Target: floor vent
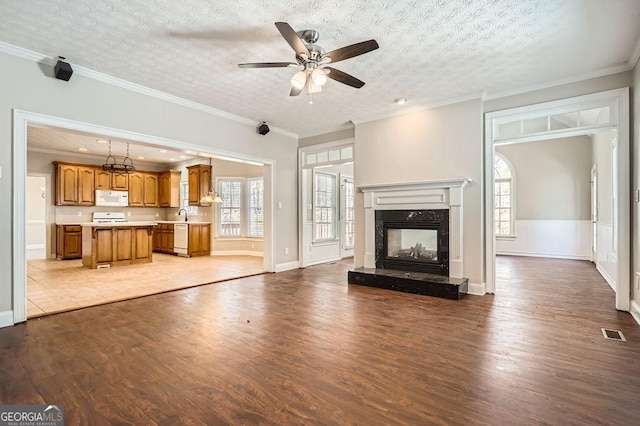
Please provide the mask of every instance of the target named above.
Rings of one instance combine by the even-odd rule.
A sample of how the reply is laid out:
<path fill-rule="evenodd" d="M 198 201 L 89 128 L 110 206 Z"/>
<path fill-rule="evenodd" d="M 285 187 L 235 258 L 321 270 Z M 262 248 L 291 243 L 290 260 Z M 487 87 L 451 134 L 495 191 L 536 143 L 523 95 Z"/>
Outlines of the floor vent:
<path fill-rule="evenodd" d="M 98 264 L 97 269 L 108 269 L 110 268 L 110 264 L 105 264 L 103 265 L 99 265 Z"/>
<path fill-rule="evenodd" d="M 610 339 L 620 341 L 626 342 L 626 340 L 622 332 L 621 331 L 602 328 L 601 328 L 603 335 L 606 339 Z"/>

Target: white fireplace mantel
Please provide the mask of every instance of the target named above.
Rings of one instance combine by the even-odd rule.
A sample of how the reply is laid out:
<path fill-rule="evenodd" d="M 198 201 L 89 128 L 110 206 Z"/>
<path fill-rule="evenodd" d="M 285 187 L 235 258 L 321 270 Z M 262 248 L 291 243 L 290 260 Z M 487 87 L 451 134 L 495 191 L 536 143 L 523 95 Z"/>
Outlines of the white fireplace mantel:
<path fill-rule="evenodd" d="M 463 278 L 464 265 L 463 260 L 463 223 L 462 219 L 463 189 L 467 183 L 471 182 L 471 178 L 455 178 L 415 182 L 369 185 L 361 185 L 356 188 L 364 193 L 365 221 L 365 245 L 364 268 L 375 268 L 375 210 L 410 210 L 449 209 L 449 276 L 455 278 Z"/>

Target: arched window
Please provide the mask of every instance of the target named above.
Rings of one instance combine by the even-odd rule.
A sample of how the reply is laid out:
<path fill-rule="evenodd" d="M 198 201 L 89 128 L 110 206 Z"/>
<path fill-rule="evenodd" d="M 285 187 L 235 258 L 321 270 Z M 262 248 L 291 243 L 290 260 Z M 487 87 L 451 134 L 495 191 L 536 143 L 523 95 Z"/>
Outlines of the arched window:
<path fill-rule="evenodd" d="M 496 152 L 494 166 L 494 207 L 495 217 L 494 219 L 496 236 L 513 236 L 514 234 L 514 174 L 512 168 L 506 159 L 501 155 Z"/>

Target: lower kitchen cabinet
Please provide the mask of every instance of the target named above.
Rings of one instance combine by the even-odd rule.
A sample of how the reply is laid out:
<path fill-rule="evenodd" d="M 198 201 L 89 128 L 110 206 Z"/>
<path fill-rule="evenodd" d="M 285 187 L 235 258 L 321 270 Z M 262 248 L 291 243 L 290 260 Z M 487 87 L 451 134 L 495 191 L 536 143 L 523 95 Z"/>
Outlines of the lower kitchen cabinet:
<path fill-rule="evenodd" d="M 83 266 L 95 269 L 102 266 L 117 266 L 152 262 L 152 249 L 153 244 L 152 235 L 153 225 L 144 225 L 92 226 L 83 226 L 82 236 L 83 247 L 82 256 Z"/>
<path fill-rule="evenodd" d="M 192 257 L 197 256 L 210 256 L 210 243 L 211 239 L 210 228 L 210 224 L 189 224 L 188 237 L 188 255 Z"/>
<path fill-rule="evenodd" d="M 174 225 L 172 224 L 159 223 L 154 229 L 153 246 L 154 251 L 163 253 L 172 254 L 174 253 Z"/>
<path fill-rule="evenodd" d="M 56 258 L 60 260 L 75 259 L 80 259 L 82 256 L 82 231 L 80 225 L 56 225 Z"/>

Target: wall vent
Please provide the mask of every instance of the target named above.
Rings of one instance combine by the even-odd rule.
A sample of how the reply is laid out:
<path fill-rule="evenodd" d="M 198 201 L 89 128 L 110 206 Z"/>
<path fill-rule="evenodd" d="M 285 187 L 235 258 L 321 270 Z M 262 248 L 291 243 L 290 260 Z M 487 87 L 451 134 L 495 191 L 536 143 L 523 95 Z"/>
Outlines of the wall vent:
<path fill-rule="evenodd" d="M 622 332 L 621 331 L 602 328 L 601 328 L 603 335 L 606 339 L 610 339 L 620 341 L 626 342 L 626 340 Z"/>

